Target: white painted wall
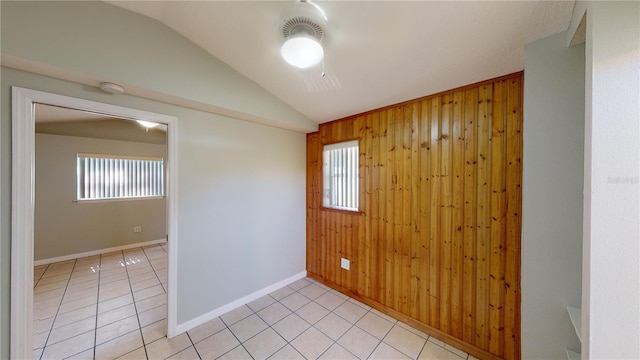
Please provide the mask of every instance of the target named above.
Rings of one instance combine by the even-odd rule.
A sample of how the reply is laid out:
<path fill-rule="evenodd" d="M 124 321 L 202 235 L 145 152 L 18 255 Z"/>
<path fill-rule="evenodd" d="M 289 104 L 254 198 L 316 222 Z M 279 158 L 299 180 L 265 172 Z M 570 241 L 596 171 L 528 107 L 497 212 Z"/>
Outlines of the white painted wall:
<path fill-rule="evenodd" d="M 11 207 L 11 142 L 21 139 L 11 139 L 11 85 L 176 116 L 178 120 L 179 186 L 178 196 L 179 208 L 178 226 L 180 246 L 178 256 L 179 292 L 177 300 L 178 325 L 283 280 L 305 271 L 305 134 L 257 124 L 228 117 L 126 95 L 109 95 L 87 85 L 0 67 L 0 174 L 1 178 L 0 289 L 0 358 L 9 358 L 10 241 Z M 231 108 L 233 112 L 273 120 L 280 127 L 316 130 L 316 125 L 258 86 L 158 22 L 102 2 L 3 2 L 1 6 L 1 37 L 2 55 L 10 54 L 45 65 L 60 78 L 75 78 L 81 73 L 92 79 L 104 78 L 151 91 L 165 91 L 173 96 L 200 102 L 209 101 L 213 108 Z"/>
<path fill-rule="evenodd" d="M 579 352 L 580 344 L 566 312 L 566 305 L 580 306 L 581 292 L 583 171 L 584 115 L 584 45 L 566 48 L 566 33 L 561 33 L 527 44 L 525 48 L 525 80 L 524 84 L 523 177 L 522 292 L 522 358 L 527 359 L 557 359 L 566 357 L 565 349 L 571 348 Z"/>
<path fill-rule="evenodd" d="M 586 49 L 586 67 L 585 188 L 583 286 L 582 310 L 583 314 L 583 334 L 582 357 L 597 359 L 640 359 L 640 353 L 640 122 L 640 1 L 625 2 L 586 2 L 587 24 Z"/>
<path fill-rule="evenodd" d="M 104 139 L 44 134 L 35 134 L 36 161 L 34 247 L 34 260 L 41 260 L 143 242 L 164 239 L 167 233 L 166 220 L 166 199 L 137 199 L 121 201 L 76 202 L 76 174 L 77 170 L 76 155 L 81 152 L 116 155 L 151 156 L 167 159 L 167 146 L 163 145 Z M 143 232 L 133 233 L 133 226 L 142 226 Z M 141 127 L 140 132 L 145 132 Z"/>
<path fill-rule="evenodd" d="M 10 86 L 13 85 L 176 116 L 178 120 L 178 207 L 178 325 L 210 312 L 224 305 L 305 271 L 305 213 L 306 135 L 128 96 L 113 96 L 87 90 L 85 86 L 1 67 L 2 74 L 0 124 L 3 129 L 10 126 Z M 8 330 L 9 311 L 9 273 L 4 271 L 1 285 L 3 325 Z M 10 151 L 2 151 L 2 167 L 3 185 L 10 183 Z M 2 358 L 8 358 L 8 339 L 3 338 Z M 2 251 L 0 264 L 9 263 L 10 253 Z M 1 246 L 9 248 L 10 237 L 3 234 Z M 11 197 L 10 189 L 6 187 L 2 189 L 2 200 Z M 3 143 L 11 141 L 9 132 L 2 131 Z M 10 211 L 2 212 L 2 221 L 10 221 Z M 8 336 L 10 332 L 3 330 L 3 335 Z"/>

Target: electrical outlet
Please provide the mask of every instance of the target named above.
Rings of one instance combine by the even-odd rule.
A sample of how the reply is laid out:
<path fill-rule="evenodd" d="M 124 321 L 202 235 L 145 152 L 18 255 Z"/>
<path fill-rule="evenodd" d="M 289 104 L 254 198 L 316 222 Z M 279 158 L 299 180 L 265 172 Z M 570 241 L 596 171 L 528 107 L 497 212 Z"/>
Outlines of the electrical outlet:
<path fill-rule="evenodd" d="M 349 270 L 350 268 L 350 261 L 344 258 L 341 258 L 341 268 L 346 269 L 344 270 Z"/>
<path fill-rule="evenodd" d="M 133 231 L 134 233 L 138 233 L 142 232 L 142 226 L 134 226 Z"/>

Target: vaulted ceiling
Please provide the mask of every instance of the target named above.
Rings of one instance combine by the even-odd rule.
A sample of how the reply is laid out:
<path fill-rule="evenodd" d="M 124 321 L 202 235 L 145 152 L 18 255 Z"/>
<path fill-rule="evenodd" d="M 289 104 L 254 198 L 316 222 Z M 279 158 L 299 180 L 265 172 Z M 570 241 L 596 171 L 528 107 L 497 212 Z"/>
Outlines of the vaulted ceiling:
<path fill-rule="evenodd" d="M 278 52 L 283 41 L 279 26 L 282 14 L 292 1 L 113 1 L 114 5 L 151 17 L 167 25 L 313 120 L 320 123 L 484 80 L 524 69 L 524 44 L 566 30 L 575 1 L 315 1 L 329 17 L 324 45 L 326 77 L 322 77 L 323 65 L 307 70 L 298 70 L 285 63 Z"/>

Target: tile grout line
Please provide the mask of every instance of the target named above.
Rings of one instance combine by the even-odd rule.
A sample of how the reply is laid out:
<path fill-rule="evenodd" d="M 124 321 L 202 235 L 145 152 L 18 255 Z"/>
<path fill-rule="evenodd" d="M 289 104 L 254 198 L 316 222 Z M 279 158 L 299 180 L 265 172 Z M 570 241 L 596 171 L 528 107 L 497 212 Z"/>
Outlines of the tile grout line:
<path fill-rule="evenodd" d="M 39 283 L 48 269 L 51 264 L 47 264 L 45 268 L 45 269 L 37 280 L 35 284 L 34 285 L 34 290 L 35 288 Z"/>
<path fill-rule="evenodd" d="M 121 251 L 122 255 L 122 259 L 124 260 L 124 265 L 127 276 L 127 282 L 129 283 L 129 287 L 130 289 L 137 321 L 138 321 L 138 330 L 139 330 L 145 354 L 146 359 L 149 359 L 146 347 L 146 343 L 145 343 L 139 316 L 137 308 L 136 301 L 131 283 L 131 281 L 129 275 L 128 266 L 126 265 L 126 261 L 124 251 Z"/>
<path fill-rule="evenodd" d="M 198 356 L 198 359 L 202 359 L 202 357 L 199 353 L 195 345 L 195 344 L 191 338 L 191 336 L 187 333 L 189 332 L 185 332 L 185 334 L 186 334 L 194 349 L 194 350 Z M 183 351 L 187 349 L 182 350 Z"/>
<path fill-rule="evenodd" d="M 156 270 L 151 262 L 151 258 L 150 260 L 144 248 L 141 248 L 154 274 L 156 278 L 162 287 L 164 291 L 165 294 L 167 294 L 167 290 L 165 288 L 162 284 L 162 282 L 159 277 Z M 165 253 L 166 255 L 166 252 Z"/>
<path fill-rule="evenodd" d="M 54 319 L 51 325 L 51 327 L 44 344 L 42 349 L 42 353 L 40 356 L 40 360 L 43 357 L 47 346 L 47 344 L 52 333 L 54 328 L 53 327 L 57 318 L 61 306 L 68 287 L 69 286 L 69 282 L 74 269 L 77 262 L 77 259 L 75 259 L 71 270 L 69 274 L 69 279 L 66 286 L 59 303 L 58 308 L 55 315 L 54 314 Z"/>
<path fill-rule="evenodd" d="M 236 335 L 230 328 L 230 326 L 231 326 L 238 323 L 251 316 L 252 315 L 249 315 L 237 321 L 232 324 L 228 325 L 220 316 L 220 320 L 222 321 L 226 328 L 239 343 L 239 347 L 240 346 L 244 347 L 243 348 L 252 359 L 254 359 L 250 352 L 248 351 L 244 345 L 244 342 L 239 339 Z M 220 356 L 223 356 L 237 348 L 238 346 L 236 346 L 231 349 Z M 253 312 L 252 308 L 251 310 L 246 304 L 242 306 L 246 306 Z M 244 340 L 247 341 L 252 338 L 253 338 L 253 336 L 248 339 Z M 258 317 L 262 320 L 259 316 Z M 261 333 L 262 331 L 258 332 Z"/>
<path fill-rule="evenodd" d="M 95 325 L 94 338 L 93 357 L 95 360 L 96 356 L 97 340 L 98 322 L 100 297 L 100 283 L 102 275 L 101 271 L 102 269 L 102 254 L 99 255 L 98 276 L 97 292 L 96 305 Z"/>

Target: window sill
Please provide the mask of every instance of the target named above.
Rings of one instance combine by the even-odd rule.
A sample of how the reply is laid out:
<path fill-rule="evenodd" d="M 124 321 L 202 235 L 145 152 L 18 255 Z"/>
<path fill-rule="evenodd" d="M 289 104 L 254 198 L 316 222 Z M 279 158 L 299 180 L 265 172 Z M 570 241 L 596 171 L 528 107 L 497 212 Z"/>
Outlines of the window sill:
<path fill-rule="evenodd" d="M 322 206 L 320 209 L 322 211 L 334 212 L 346 214 L 355 215 L 360 215 L 365 213 L 363 212 L 358 210 L 358 211 L 342 209 L 331 208 Z"/>
<path fill-rule="evenodd" d="M 165 199 L 165 196 L 156 196 L 152 197 L 131 197 L 127 198 L 99 199 L 74 199 L 73 202 L 80 204 L 95 203 L 118 202 L 134 201 L 149 200 L 156 200 Z"/>

